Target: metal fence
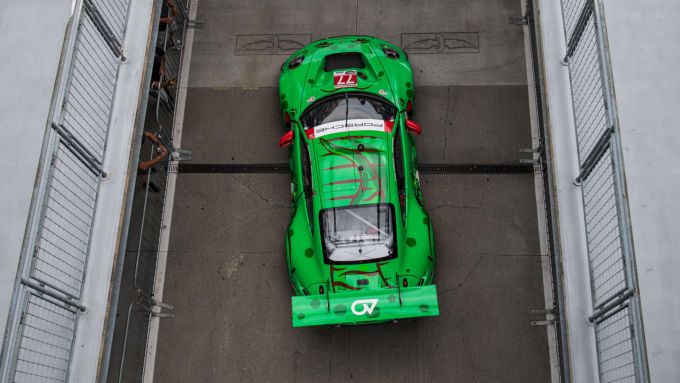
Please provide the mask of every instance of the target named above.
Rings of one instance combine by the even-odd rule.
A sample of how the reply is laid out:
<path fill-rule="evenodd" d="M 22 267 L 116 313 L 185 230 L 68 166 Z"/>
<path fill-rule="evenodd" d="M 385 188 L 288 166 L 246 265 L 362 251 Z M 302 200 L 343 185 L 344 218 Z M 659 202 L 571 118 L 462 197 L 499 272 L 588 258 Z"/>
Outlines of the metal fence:
<path fill-rule="evenodd" d="M 81 300 L 90 250 L 91 229 L 96 209 L 99 184 L 106 174 L 102 166 L 109 130 L 111 109 L 116 87 L 118 68 L 123 59 L 122 42 L 125 31 L 129 0 L 84 0 L 79 2 L 73 15 L 73 29 L 65 41 L 60 85 L 51 114 L 51 127 L 46 134 L 37 198 L 30 222 L 29 231 L 15 290 L 15 305 L 12 309 L 5 346 L 2 357 L 2 381 L 30 382 L 55 381 L 67 381 L 78 319 L 85 307 Z"/>
<path fill-rule="evenodd" d="M 531 66 L 534 83 L 534 93 L 536 109 L 536 120 L 538 131 L 537 166 L 534 167 L 537 174 L 541 176 L 541 183 L 539 189 L 542 189 L 543 210 L 545 218 L 548 259 L 550 263 L 552 306 L 548 308 L 546 317 L 552 326 L 556 343 L 556 354 L 558 375 L 561 382 L 571 382 L 569 351 L 567 347 L 566 319 L 564 313 L 565 306 L 564 301 L 562 273 L 562 261 L 558 235 L 557 218 L 553 213 L 556 209 L 555 190 L 552 169 L 553 165 L 549 129 L 546 119 L 547 113 L 544 107 L 544 97 L 542 57 L 542 48 L 536 20 L 538 13 L 533 0 L 526 0 L 525 20 L 529 31 L 531 54 Z"/>
<path fill-rule="evenodd" d="M 569 66 L 580 172 L 575 181 L 582 189 L 593 311 L 588 320 L 595 325 L 600 382 L 645 382 L 647 378 L 636 284 L 633 266 L 633 255 L 627 204 L 625 193 L 615 105 L 610 80 L 608 54 L 604 36 L 603 20 L 600 16 L 600 4 L 598 0 L 562 0 L 562 4 L 567 50 L 563 62 Z"/>
<path fill-rule="evenodd" d="M 156 46 L 164 51 L 161 65 L 163 69 L 159 89 L 150 89 L 144 129 L 146 134 L 152 134 L 159 142 L 146 138 L 142 145 L 139 162 L 151 161 L 162 153 L 164 147 L 169 153 L 163 160 L 148 169 L 139 171 L 138 188 L 134 195 L 130 234 L 127 245 L 126 265 L 124 269 L 121 290 L 128 290 L 128 294 L 121 293 L 119 307 L 126 307 L 124 322 L 116 336 L 122 338 L 122 342 L 119 361 L 113 361 L 109 373 L 108 382 L 142 382 L 146 363 L 146 349 L 148 340 L 149 324 L 152 316 L 172 317 L 172 315 L 153 308 L 172 309 L 172 306 L 158 301 L 154 298 L 154 287 L 159 241 L 162 225 L 169 161 L 180 157 L 182 153 L 181 149 L 174 148 L 172 141 L 176 96 L 181 65 L 185 32 L 188 25 L 188 8 L 181 0 L 173 0 L 179 13 L 173 16 L 172 9 L 165 9 L 160 18 L 173 17 L 175 22 L 159 31 Z"/>

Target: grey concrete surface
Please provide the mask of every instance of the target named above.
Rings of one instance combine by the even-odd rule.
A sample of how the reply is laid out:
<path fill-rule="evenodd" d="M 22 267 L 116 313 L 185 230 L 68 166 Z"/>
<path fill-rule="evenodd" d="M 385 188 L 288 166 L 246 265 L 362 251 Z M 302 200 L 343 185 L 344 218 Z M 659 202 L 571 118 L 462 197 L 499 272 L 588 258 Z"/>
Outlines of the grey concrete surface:
<path fill-rule="evenodd" d="M 528 113 L 517 113 L 528 110 L 528 96 L 526 86 L 456 86 L 452 87 L 416 87 L 415 120 L 422 124 L 425 133 L 418 140 L 418 156 L 421 163 L 517 163 L 522 156 L 517 149 L 531 147 Z M 193 150 L 192 162 L 201 163 L 281 163 L 287 161 L 287 152 L 278 148 L 278 139 L 282 132 L 278 104 L 278 88 L 189 88 L 187 98 L 192 101 L 187 104 L 185 119 L 190 127 L 183 139 L 183 146 Z"/>
<path fill-rule="evenodd" d="M 611 61 L 612 74 L 616 95 L 623 161 L 625 165 L 625 187 L 630 211 L 631 231 L 633 238 L 645 343 L 650 381 L 680 381 L 680 305 L 676 292 L 680 290 L 680 259 L 676 256 L 680 240 L 675 229 L 680 225 L 680 200 L 676 197 L 680 186 L 680 173 L 677 148 L 680 144 L 680 131 L 678 125 L 677 107 L 680 102 L 680 71 L 677 64 L 680 57 L 680 46 L 675 38 L 680 32 L 680 3 L 668 0 L 664 1 L 618 2 L 605 0 L 603 4 Z"/>
<path fill-rule="evenodd" d="M 424 133 L 417 139 L 418 158 L 421 163 L 518 163 L 520 158 L 526 158 L 526 154 L 521 156 L 518 149 L 531 147 L 528 95 L 526 86 L 439 86 L 435 87 L 416 87 L 416 98 L 414 119 L 422 125 Z"/>
<path fill-rule="evenodd" d="M 291 328 L 290 297 L 283 248 L 283 234 L 288 221 L 289 180 L 286 175 L 179 174 L 177 184 L 163 300 L 175 305 L 176 318 L 161 321 L 155 372 L 156 382 L 347 382 L 549 382 L 548 346 L 544 327 L 530 327 L 529 309 L 543 307 L 543 291 L 533 181 L 531 175 L 422 175 L 426 203 L 435 224 L 441 316 L 395 324 L 337 328 Z M 301 40 L 348 33 L 373 33 L 393 40 L 403 32 L 479 32 L 479 53 L 434 53 L 410 54 L 417 73 L 416 119 L 423 124 L 424 132 L 417 140 L 420 162 L 517 163 L 518 148 L 530 145 L 530 133 L 521 29 L 507 24 L 507 17 L 521 13 L 519 0 L 431 1 L 416 4 L 352 1 L 314 3 L 296 0 L 269 4 L 258 2 L 199 0 L 198 14 L 207 27 L 196 31 L 182 140 L 182 146 L 193 150 L 193 162 L 236 163 L 286 162 L 286 153 L 275 146 L 281 133 L 275 89 L 279 63 L 286 57 L 276 45 L 283 39 Z M 243 48 L 252 41 L 260 41 L 254 50 Z M 289 34 L 271 39 L 270 33 Z"/>
<path fill-rule="evenodd" d="M 42 145 L 48 124 L 48 116 L 58 69 L 62 45 L 72 1 L 62 0 L 46 3 L 39 0 L 28 0 L 19 2 L 4 2 L 0 16 L 0 46 L 4 59 L 0 71 L 0 80 L 5 90 L 0 95 L 0 139 L 5 147 L 20 148 L 22 150 L 1 150 L 0 155 L 0 172 L 7 181 L 0 183 L 0 209 L 3 213 L 3 224 L 0 230 L 0 243 L 2 247 L 2 267 L 0 271 L 0 330 L 4 332 L 11 314 L 10 309 L 17 276 L 27 224 L 30 220 L 30 209 L 39 168 Z M 28 23 L 38 23 L 42 28 L 24 28 Z"/>
<path fill-rule="evenodd" d="M 368 34 L 387 39 L 396 44 L 402 44 L 402 34 L 422 33 L 437 34 L 455 32 L 477 33 L 478 39 L 472 43 L 478 48 L 476 53 L 458 49 L 446 50 L 450 53 L 439 53 L 436 47 L 429 51 L 435 54 L 411 54 L 412 62 L 418 69 L 415 73 L 415 83 L 424 86 L 457 85 L 526 85 L 526 71 L 523 44 L 522 27 L 509 24 L 509 17 L 523 15 L 519 0 L 433 1 L 424 0 L 376 1 L 343 0 L 328 2 L 317 2 L 308 0 L 266 1 L 238 1 L 200 0 L 197 17 L 206 22 L 205 26 L 195 36 L 189 86 L 196 87 L 277 87 L 279 66 L 288 55 L 297 49 L 294 43 L 290 50 L 274 48 L 269 55 L 237 52 L 237 41 L 240 36 L 262 35 L 262 40 L 268 40 L 267 34 L 297 34 L 301 42 L 345 34 Z"/>
<path fill-rule="evenodd" d="M 187 99 L 192 100 L 186 104 L 185 119 L 188 129 L 182 140 L 182 146 L 192 150 L 192 161 L 199 163 L 285 163 L 288 159 L 288 153 L 278 147 L 278 139 L 284 132 L 281 125 L 279 108 L 278 89 L 269 87 L 256 89 L 230 88 L 221 89 L 211 88 L 188 88 Z"/>
<path fill-rule="evenodd" d="M 529 327 L 528 309 L 542 306 L 542 286 L 535 221 L 526 218 L 535 214 L 532 180 L 530 175 L 428 175 L 423 178 L 428 207 L 435 225 L 438 254 L 438 284 L 442 314 L 438 317 L 401 323 L 361 327 L 292 329 L 290 320 L 290 293 L 283 250 L 283 233 L 288 217 L 286 188 L 288 180 L 286 175 L 179 175 L 164 298 L 176 306 L 176 318 L 161 323 L 155 379 L 164 382 L 184 382 L 197 381 L 341 382 L 352 380 L 363 382 L 445 382 L 544 382 L 549 380 L 547 344 L 544 329 Z"/>

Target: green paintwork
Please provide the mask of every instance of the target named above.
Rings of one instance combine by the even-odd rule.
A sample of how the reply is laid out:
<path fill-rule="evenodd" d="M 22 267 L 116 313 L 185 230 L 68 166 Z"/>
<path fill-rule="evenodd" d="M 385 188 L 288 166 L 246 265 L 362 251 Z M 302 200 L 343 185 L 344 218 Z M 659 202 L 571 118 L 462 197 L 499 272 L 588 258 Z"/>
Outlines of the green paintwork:
<path fill-rule="evenodd" d="M 433 284 L 435 257 L 433 232 L 428 214 L 423 208 L 413 135 L 404 127 L 407 116 L 406 105 L 414 98 L 412 71 L 406 55 L 400 48 L 382 40 L 366 36 L 342 36 L 314 42 L 292 55 L 283 63 L 279 86 L 282 116 L 286 113 L 292 118 L 288 128 L 293 130 L 293 140 L 290 146 L 291 188 L 291 218 L 285 241 L 289 275 L 296 297 L 292 297 L 294 326 L 363 323 L 414 317 L 439 315 L 436 290 Z M 396 225 L 395 237 L 397 258 L 358 264 L 329 264 L 324 261 L 319 224 L 320 209 L 358 204 L 371 204 L 388 203 L 394 206 Z M 391 131 L 358 131 L 331 134 L 312 139 L 308 138 L 298 120 L 307 108 L 327 96 L 343 92 L 362 92 L 385 99 L 396 107 L 398 113 Z M 333 81 L 333 71 L 324 72 L 324 59 L 328 54 L 358 52 L 362 54 L 365 64 L 356 87 L 335 89 Z M 340 302 L 348 307 L 354 299 L 380 298 L 380 316 L 354 315 L 349 311 L 342 317 L 327 309 L 327 298 L 333 304 Z M 398 189 L 395 165 L 394 143 L 398 137 L 401 143 L 404 184 L 402 190 Z M 303 171 L 304 148 L 308 148 L 311 171 L 311 185 L 305 190 Z M 382 46 L 391 47 L 401 55 L 397 60 L 383 54 Z M 302 54 L 306 57 L 299 66 L 289 70 L 288 63 Z M 321 301 L 324 314 L 308 305 L 314 298 Z M 402 304 L 382 300 L 402 293 Z M 358 143 L 366 147 L 360 154 L 356 150 Z M 420 304 L 428 306 L 428 311 L 420 311 Z M 307 319 L 299 319 L 298 314 L 304 314 Z"/>
<path fill-rule="evenodd" d="M 388 321 L 397 319 L 433 316 L 439 315 L 436 289 L 434 285 L 396 289 L 364 290 L 351 293 L 342 293 L 323 295 L 297 296 L 292 298 L 293 327 L 339 324 L 358 324 L 368 322 Z M 365 314 L 356 316 L 351 308 L 354 303 L 354 311 Z M 375 307 L 370 306 L 375 301 Z"/>

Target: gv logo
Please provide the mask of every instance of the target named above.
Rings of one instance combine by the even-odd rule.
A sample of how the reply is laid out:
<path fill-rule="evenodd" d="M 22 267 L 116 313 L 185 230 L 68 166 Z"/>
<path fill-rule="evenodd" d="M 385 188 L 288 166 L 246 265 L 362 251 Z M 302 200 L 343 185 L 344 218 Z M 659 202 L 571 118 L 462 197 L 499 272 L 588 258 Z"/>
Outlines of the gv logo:
<path fill-rule="evenodd" d="M 360 299 L 354 301 L 351 305 L 351 310 L 353 314 L 359 316 L 367 314 L 372 314 L 378 302 L 378 299 Z M 357 310 L 357 305 L 362 305 L 361 310 Z"/>

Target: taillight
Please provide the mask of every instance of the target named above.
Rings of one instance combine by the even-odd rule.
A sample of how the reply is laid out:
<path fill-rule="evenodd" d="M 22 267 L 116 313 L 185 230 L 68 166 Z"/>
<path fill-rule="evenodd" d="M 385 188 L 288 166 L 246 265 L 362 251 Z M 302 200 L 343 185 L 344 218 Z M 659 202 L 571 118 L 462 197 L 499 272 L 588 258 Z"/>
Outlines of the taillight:
<path fill-rule="evenodd" d="M 408 112 L 411 112 L 413 108 L 412 104 L 413 103 L 409 100 L 407 104 L 407 108 L 406 108 Z"/>
<path fill-rule="evenodd" d="M 408 287 L 408 282 L 407 278 L 404 278 L 403 281 L 403 287 L 406 287 L 404 288 Z"/>
<path fill-rule="evenodd" d="M 321 285 L 319 287 L 319 294 L 323 295 L 325 290 L 324 291 L 324 287 L 325 286 Z"/>
<path fill-rule="evenodd" d="M 291 119 L 290 115 L 286 112 L 284 112 L 284 120 L 286 124 L 290 124 L 291 123 Z"/>

